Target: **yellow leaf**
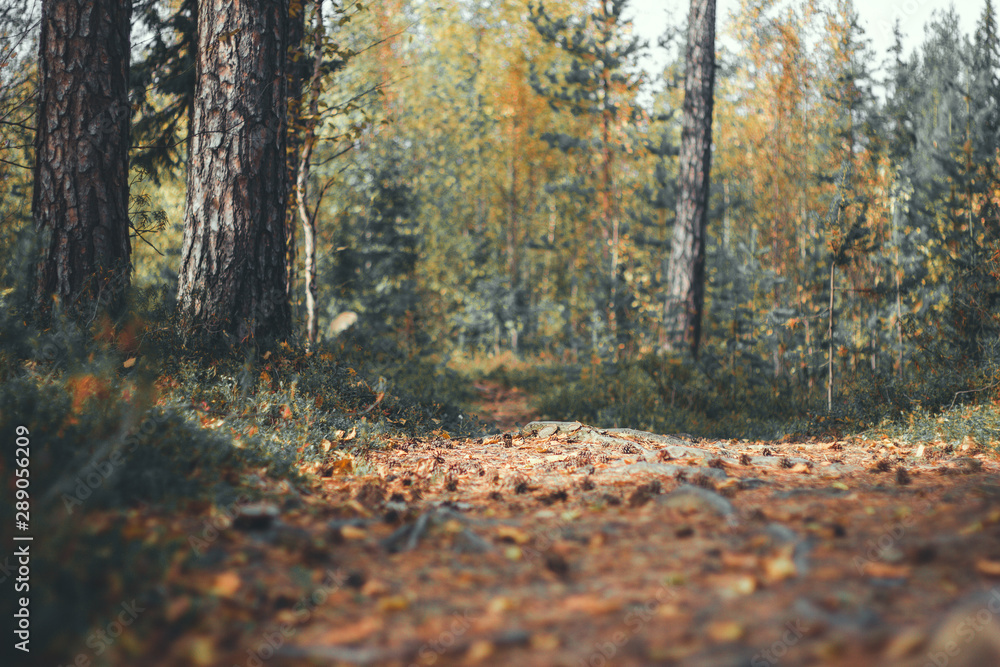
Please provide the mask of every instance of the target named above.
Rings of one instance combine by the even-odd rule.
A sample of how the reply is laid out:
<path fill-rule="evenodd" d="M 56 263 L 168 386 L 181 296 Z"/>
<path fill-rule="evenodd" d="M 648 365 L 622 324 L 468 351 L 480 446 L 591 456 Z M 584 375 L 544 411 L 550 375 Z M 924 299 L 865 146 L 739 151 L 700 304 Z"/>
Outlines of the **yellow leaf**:
<path fill-rule="evenodd" d="M 541 633 L 532 635 L 530 642 L 532 649 L 544 651 L 551 651 L 560 647 L 560 641 L 558 635 L 551 633 Z"/>
<path fill-rule="evenodd" d="M 733 621 L 716 621 L 709 624 L 706 630 L 707 634 L 714 642 L 738 641 L 744 634 L 744 629 L 742 625 Z"/>
<path fill-rule="evenodd" d="M 464 661 L 469 664 L 475 664 L 480 663 L 492 656 L 494 650 L 494 646 L 492 642 L 485 640 L 476 640 L 469 648 L 465 656 Z"/>
<path fill-rule="evenodd" d="M 126 368 L 132 368 L 136 363 L 137 359 L 136 357 L 132 357 L 123 362 L 123 367 Z"/>
<path fill-rule="evenodd" d="M 215 646 L 215 640 L 211 637 L 201 637 L 194 640 L 190 645 L 189 658 L 192 664 L 199 666 L 208 666 L 216 663 Z"/>
<path fill-rule="evenodd" d="M 409 605 L 409 601 L 404 597 L 399 595 L 380 598 L 377 604 L 378 610 L 382 612 L 393 611 L 399 611 L 407 609 Z"/>

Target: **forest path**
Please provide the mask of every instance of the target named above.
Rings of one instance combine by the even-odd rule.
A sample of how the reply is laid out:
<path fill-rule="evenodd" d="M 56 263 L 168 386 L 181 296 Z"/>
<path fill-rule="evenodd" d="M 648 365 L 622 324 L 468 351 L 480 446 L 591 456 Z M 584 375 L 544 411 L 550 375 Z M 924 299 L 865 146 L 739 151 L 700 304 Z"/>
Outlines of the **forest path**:
<path fill-rule="evenodd" d="M 479 398 L 473 402 L 472 412 L 488 423 L 495 424 L 500 431 L 507 431 L 518 428 L 538 418 L 538 414 L 532 405 L 533 397 L 525 390 L 516 386 L 512 387 L 494 380 L 480 379 L 471 384 Z"/>
<path fill-rule="evenodd" d="M 305 470 L 319 481 L 308 493 L 284 490 L 280 504 L 243 513 L 215 546 L 226 553 L 182 582 L 191 598 L 219 599 L 196 628 L 182 636 L 164 632 L 161 664 L 190 664 L 191 643 L 208 636 L 225 638 L 201 664 L 336 665 L 734 665 L 981 666 L 1000 664 L 1000 466 L 993 451 L 879 441 L 769 442 L 692 440 L 625 429 L 603 430 L 575 422 L 535 422 L 518 431 L 476 439 L 396 439 L 359 460 L 349 457 Z"/>

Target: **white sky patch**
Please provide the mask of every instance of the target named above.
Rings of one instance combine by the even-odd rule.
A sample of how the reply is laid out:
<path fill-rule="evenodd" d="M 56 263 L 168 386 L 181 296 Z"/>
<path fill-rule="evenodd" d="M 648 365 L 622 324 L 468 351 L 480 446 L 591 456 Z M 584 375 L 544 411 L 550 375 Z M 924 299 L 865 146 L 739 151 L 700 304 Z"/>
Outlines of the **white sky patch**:
<path fill-rule="evenodd" d="M 907 53 L 919 47 L 924 38 L 924 27 L 931 19 L 935 11 L 943 12 L 953 5 L 960 18 L 961 31 L 971 36 L 985 5 L 985 0 L 956 0 L 952 2 L 941 0 L 892 0 L 888 2 L 863 0 L 855 3 L 855 8 L 876 56 L 876 62 L 881 63 L 893 42 L 892 29 L 897 18 L 904 36 L 904 47 Z M 649 43 L 650 52 L 641 64 L 654 80 L 658 77 L 668 57 L 656 44 L 669 22 L 686 24 L 690 3 L 682 0 L 631 0 L 625 16 L 632 18 L 636 34 Z M 729 16 L 739 8 L 739 0 L 717 0 L 717 33 L 722 36 L 729 21 Z"/>

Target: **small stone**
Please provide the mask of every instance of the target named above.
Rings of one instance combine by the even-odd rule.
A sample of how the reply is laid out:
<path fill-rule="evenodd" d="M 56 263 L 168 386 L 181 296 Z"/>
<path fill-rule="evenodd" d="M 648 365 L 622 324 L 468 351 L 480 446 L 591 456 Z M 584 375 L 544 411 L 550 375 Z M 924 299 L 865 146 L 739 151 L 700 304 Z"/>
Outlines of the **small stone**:
<path fill-rule="evenodd" d="M 734 514 L 735 510 L 731 502 L 717 493 L 700 487 L 683 485 L 676 490 L 658 500 L 665 507 L 686 512 L 706 511 L 725 516 Z"/>

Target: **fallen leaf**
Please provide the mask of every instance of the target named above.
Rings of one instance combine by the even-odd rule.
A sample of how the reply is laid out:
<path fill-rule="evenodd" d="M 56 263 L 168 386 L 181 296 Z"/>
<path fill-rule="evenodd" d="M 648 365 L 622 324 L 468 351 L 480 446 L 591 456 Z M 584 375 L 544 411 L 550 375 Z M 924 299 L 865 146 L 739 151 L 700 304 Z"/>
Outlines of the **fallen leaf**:
<path fill-rule="evenodd" d="M 490 600 L 487 606 L 487 608 L 490 613 L 499 614 L 510 610 L 514 608 L 513 602 L 508 598 L 503 596 L 499 596 Z"/>
<path fill-rule="evenodd" d="M 721 556 L 721 560 L 724 565 L 729 568 L 744 569 L 755 569 L 758 565 L 758 557 L 754 554 L 746 554 L 727 552 L 723 552 Z"/>
<path fill-rule="evenodd" d="M 958 534 L 965 536 L 981 532 L 983 531 L 983 525 L 980 521 L 976 521 L 971 524 L 967 525 L 960 529 L 959 528 Z"/>
<path fill-rule="evenodd" d="M 187 596 L 184 596 L 171 599 L 167 604 L 165 611 L 165 617 L 168 622 L 174 622 L 190 609 L 191 605 L 191 599 Z"/>
<path fill-rule="evenodd" d="M 492 642 L 485 640 L 477 640 L 471 644 L 465 656 L 465 662 L 469 664 L 474 664 L 479 663 L 492 656 L 494 650 L 494 646 Z"/>
<path fill-rule="evenodd" d="M 532 537 L 529 534 L 513 526 L 501 526 L 497 529 L 496 534 L 500 539 L 509 541 L 515 544 L 522 545 L 528 543 Z"/>
<path fill-rule="evenodd" d="M 221 597 L 230 597 L 235 594 L 241 585 L 241 580 L 239 576 L 236 572 L 228 571 L 220 574 L 216 577 L 210 589 L 210 592 Z"/>
<path fill-rule="evenodd" d="M 340 534 L 344 539 L 353 540 L 361 540 L 367 538 L 367 531 L 364 529 L 356 526 L 348 525 L 340 526 Z"/>
<path fill-rule="evenodd" d="M 794 545 L 790 544 L 788 546 L 780 550 L 778 554 L 774 556 L 766 558 L 762 561 L 764 572 L 768 580 L 773 583 L 778 582 L 793 577 L 797 574 L 797 569 L 791 556 L 794 549 Z"/>
<path fill-rule="evenodd" d="M 870 577 L 892 579 L 906 578 L 910 576 L 912 570 L 910 566 L 906 565 L 895 565 L 882 562 L 877 561 L 868 563 L 865 567 L 865 575 Z"/>
<path fill-rule="evenodd" d="M 330 645 L 344 644 L 361 641 L 383 628 L 383 622 L 380 616 L 369 616 L 352 624 L 344 625 L 332 624 L 329 630 L 320 636 L 320 643 Z"/>
<path fill-rule="evenodd" d="M 712 590 L 717 591 L 725 598 L 732 598 L 742 596 L 749 595 L 755 592 L 757 588 L 757 582 L 754 576 L 747 574 L 727 573 L 723 573 L 709 576 L 706 581 L 711 586 Z"/>
<path fill-rule="evenodd" d="M 915 654 L 926 642 L 928 638 L 925 630 L 920 628 L 907 628 L 891 639 L 883 652 L 884 658 L 894 662 Z"/>
<path fill-rule="evenodd" d="M 188 656 L 192 664 L 200 666 L 206 666 L 215 664 L 216 660 L 215 649 L 215 640 L 210 637 L 199 637 L 191 643 Z"/>
<path fill-rule="evenodd" d="M 550 633 L 540 633 L 532 635 L 530 642 L 531 648 L 535 650 L 550 651 L 557 649 L 560 645 L 560 641 L 558 635 Z"/>
<path fill-rule="evenodd" d="M 978 559 L 975 564 L 976 571 L 981 574 L 989 576 L 1000 577 L 1000 561 L 984 559 Z"/>
<path fill-rule="evenodd" d="M 564 610 L 572 612 L 582 612 L 595 615 L 608 613 L 616 611 L 621 608 L 621 602 L 618 600 L 600 597 L 596 595 L 582 594 L 568 597 L 563 600 L 562 606 Z"/>
<path fill-rule="evenodd" d="M 742 625 L 734 621 L 716 621 L 709 624 L 706 629 L 706 634 L 715 642 L 737 641 L 744 635 L 744 629 Z"/>
<path fill-rule="evenodd" d="M 380 598 L 377 603 L 377 608 L 380 612 L 397 611 L 401 611 L 407 609 L 409 606 L 409 601 L 404 596 L 398 595 Z"/>

